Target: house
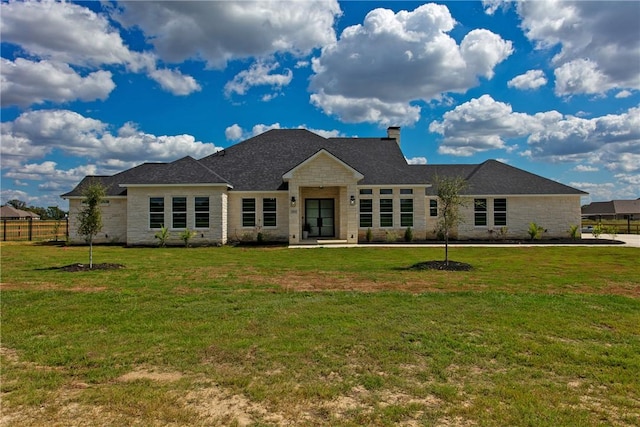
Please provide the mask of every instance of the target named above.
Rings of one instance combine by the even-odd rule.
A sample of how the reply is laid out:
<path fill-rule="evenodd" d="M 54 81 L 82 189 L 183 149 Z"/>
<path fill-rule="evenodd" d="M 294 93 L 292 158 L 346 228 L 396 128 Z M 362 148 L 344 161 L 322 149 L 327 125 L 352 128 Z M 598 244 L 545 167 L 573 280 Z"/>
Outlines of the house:
<path fill-rule="evenodd" d="M 12 207 L 14 206 L 7 205 L 0 207 L 0 220 L 39 220 L 40 216 L 32 212 L 19 209 Z"/>
<path fill-rule="evenodd" d="M 603 220 L 627 220 L 640 219 L 640 199 L 634 200 L 616 200 L 600 202 L 593 202 L 582 207 L 582 216 L 585 218 L 598 221 Z"/>
<path fill-rule="evenodd" d="M 87 176 L 71 191 L 61 196 L 70 202 L 70 240 L 79 244 L 84 241 L 77 233 L 77 214 L 82 204 L 82 188 L 94 179 L 106 186 L 107 197 L 102 207 L 104 228 L 94 241 L 121 242 L 130 245 L 153 245 L 157 243 L 154 236 L 162 226 L 168 227 L 174 243 L 180 243 L 179 234 L 187 228 L 196 232 L 192 244 L 211 244 L 262 238 L 296 244 L 304 241 L 303 228 L 309 227 L 308 239 L 336 241 L 353 244 L 363 240 L 369 229 L 375 240 L 384 240 L 391 236 L 401 237 L 409 226 L 415 239 L 437 238 L 438 202 L 433 184 L 438 176 L 460 176 L 467 180 L 467 203 L 462 210 L 465 221 L 457 230 L 458 239 L 483 239 L 501 228 L 514 238 L 526 237 L 530 221 L 546 228 L 545 237 L 565 237 L 570 226 L 580 224 L 580 199 L 584 192 L 494 160 L 465 165 L 408 165 L 400 147 L 400 127 L 390 127 L 385 138 L 325 138 L 304 129 L 271 130 L 198 160 L 187 157 L 168 163 L 146 163 L 111 176 Z"/>

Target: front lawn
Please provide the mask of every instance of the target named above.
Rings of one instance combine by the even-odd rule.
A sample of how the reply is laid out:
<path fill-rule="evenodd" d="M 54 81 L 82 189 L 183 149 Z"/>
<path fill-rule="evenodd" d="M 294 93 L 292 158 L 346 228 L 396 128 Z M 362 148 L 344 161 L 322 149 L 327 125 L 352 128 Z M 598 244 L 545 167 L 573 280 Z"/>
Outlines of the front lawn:
<path fill-rule="evenodd" d="M 639 425 L 640 415 L 640 249 L 618 247 L 452 248 L 450 258 L 473 265 L 474 270 L 456 272 L 407 270 L 414 263 L 443 258 L 443 248 L 360 248 L 338 249 L 237 248 L 145 248 L 95 247 L 94 262 L 124 264 L 124 269 L 68 272 L 56 268 L 88 260 L 88 248 L 24 244 L 2 244 L 2 307 L 1 387 L 2 425 L 190 425 L 300 425 L 337 426 L 384 425 L 507 425 L 558 426 Z"/>

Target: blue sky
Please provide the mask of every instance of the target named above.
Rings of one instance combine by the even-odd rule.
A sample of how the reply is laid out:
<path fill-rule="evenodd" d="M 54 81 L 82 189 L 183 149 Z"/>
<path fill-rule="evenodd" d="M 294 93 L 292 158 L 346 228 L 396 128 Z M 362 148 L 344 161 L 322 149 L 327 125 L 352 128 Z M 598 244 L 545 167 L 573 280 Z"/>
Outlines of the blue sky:
<path fill-rule="evenodd" d="M 322 1 L 154 2 L 85 2 L 73 3 L 1 2 L 1 25 L 2 203 L 15 198 L 37 206 L 68 206 L 58 195 L 70 190 L 87 174 L 113 174 L 144 162 L 169 162 L 188 155 L 198 159 L 268 129 L 305 127 L 324 136 L 384 136 L 388 126 L 402 126 L 402 150 L 410 163 L 476 163 L 493 158 L 589 192 L 583 201 L 640 198 L 640 2 L 557 1 L 507 2 L 344 2 Z"/>

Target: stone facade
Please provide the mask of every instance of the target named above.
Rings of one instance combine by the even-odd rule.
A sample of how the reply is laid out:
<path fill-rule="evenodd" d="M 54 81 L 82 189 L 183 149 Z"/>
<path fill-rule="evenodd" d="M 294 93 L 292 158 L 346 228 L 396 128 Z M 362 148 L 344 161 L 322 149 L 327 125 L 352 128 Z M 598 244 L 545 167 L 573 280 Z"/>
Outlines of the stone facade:
<path fill-rule="evenodd" d="M 271 241 L 287 241 L 289 230 L 289 224 L 287 223 L 289 202 L 286 191 L 272 192 L 236 192 L 230 191 L 228 197 L 227 233 L 229 241 L 256 241 L 258 237 L 258 233 L 262 233 L 263 239 Z M 243 212 L 242 203 L 243 199 L 255 199 L 255 226 L 243 226 Z M 275 198 L 276 204 L 276 226 L 264 226 L 264 200 Z"/>
<path fill-rule="evenodd" d="M 125 243 L 127 236 L 127 199 L 124 197 L 112 197 L 104 200 L 100 207 L 102 216 L 103 226 L 102 231 L 95 236 L 93 241 L 100 244 L 109 243 Z M 78 234 L 78 230 L 79 224 L 78 215 L 82 208 L 82 198 L 71 198 L 69 201 L 69 242 L 73 244 L 85 244 L 85 237 Z"/>

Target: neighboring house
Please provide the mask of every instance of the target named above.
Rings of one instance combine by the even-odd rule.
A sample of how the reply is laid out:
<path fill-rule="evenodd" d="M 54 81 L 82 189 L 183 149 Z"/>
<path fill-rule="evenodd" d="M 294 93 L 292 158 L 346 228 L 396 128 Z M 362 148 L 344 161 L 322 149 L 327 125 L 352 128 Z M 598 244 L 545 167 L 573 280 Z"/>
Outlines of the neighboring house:
<path fill-rule="evenodd" d="M 461 211 L 466 221 L 456 230 L 459 239 L 485 239 L 494 231 L 507 227 L 509 237 L 525 238 L 530 222 L 535 222 L 546 229 L 545 237 L 565 237 L 570 226 L 580 224 L 580 198 L 587 193 L 493 160 L 467 165 L 409 165 L 400 148 L 400 128 L 390 127 L 385 138 L 325 138 L 303 129 L 271 130 L 199 160 L 188 157 L 162 164 L 146 163 L 112 176 L 87 176 L 76 188 L 61 196 L 70 202 L 70 241 L 80 243 L 84 241 L 77 233 L 77 214 L 81 207 L 83 187 L 93 179 L 107 187 L 107 198 L 102 207 L 104 228 L 95 241 L 118 241 L 131 245 L 153 245 L 157 243 L 154 236 L 163 225 L 170 229 L 174 244 L 180 242 L 179 233 L 187 228 L 196 231 L 192 244 L 212 244 L 257 238 L 259 232 L 264 238 L 297 244 L 303 241 L 303 227 L 308 224 L 310 240 L 330 240 L 354 244 L 363 239 L 370 228 L 375 240 L 385 240 L 389 235 L 401 238 L 408 227 L 412 227 L 414 239 L 436 238 L 438 203 L 433 184 L 438 176 L 460 176 L 468 181 L 468 202 Z"/>
<path fill-rule="evenodd" d="M 640 199 L 634 200 L 616 200 L 601 202 L 593 202 L 582 207 L 582 217 L 597 221 L 602 220 L 623 220 L 621 219 L 627 220 L 640 219 Z"/>
<path fill-rule="evenodd" d="M 27 219 L 35 220 L 39 220 L 40 216 L 32 212 L 14 208 L 15 207 L 8 205 L 0 207 L 0 220 L 29 220 Z"/>

